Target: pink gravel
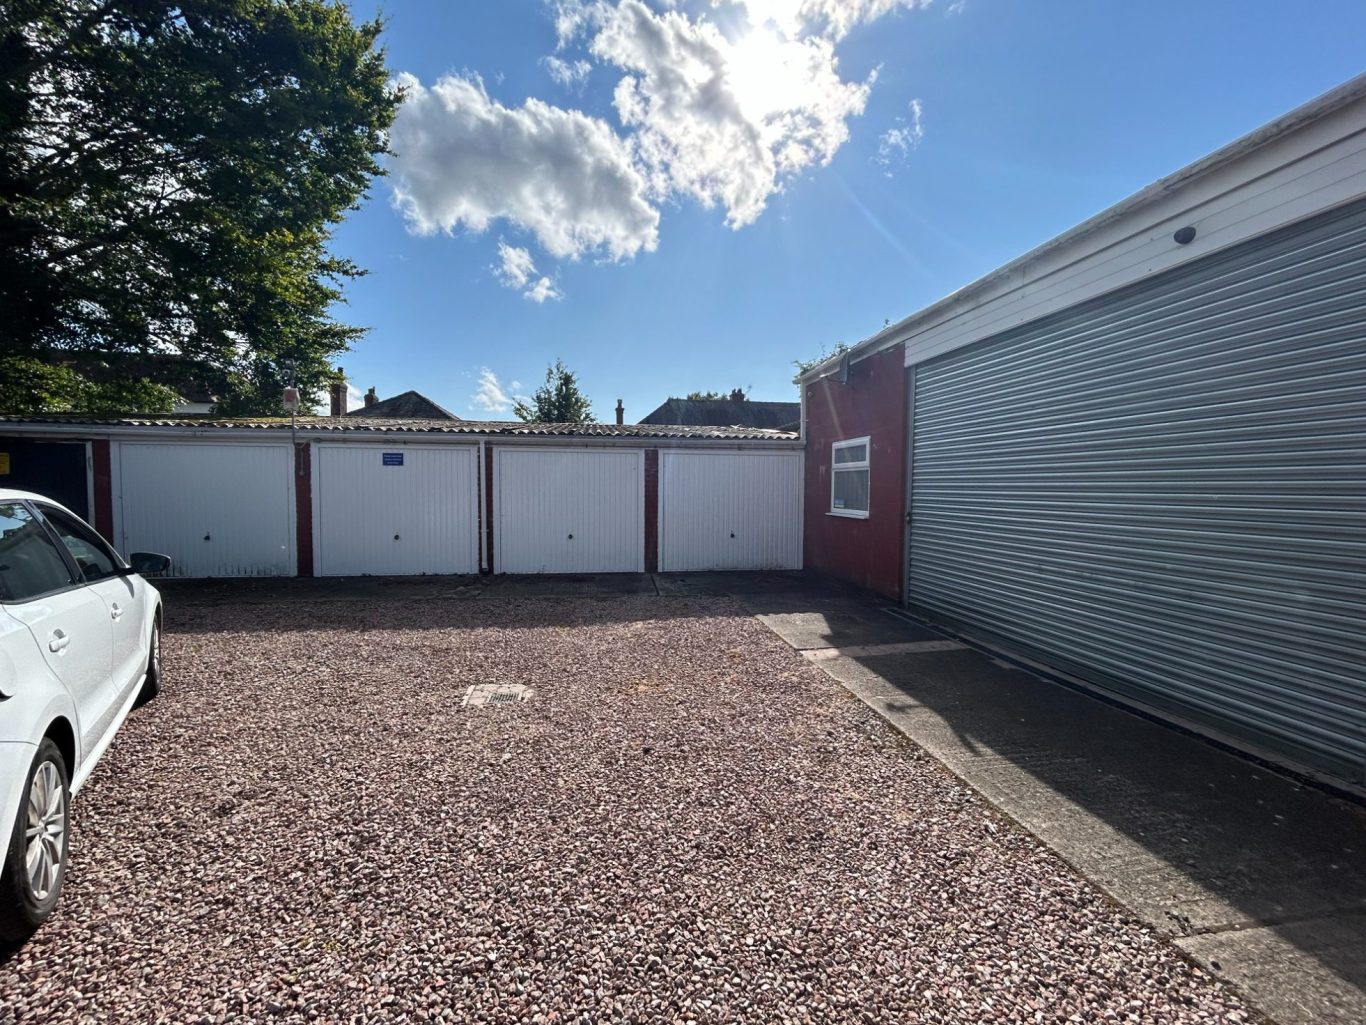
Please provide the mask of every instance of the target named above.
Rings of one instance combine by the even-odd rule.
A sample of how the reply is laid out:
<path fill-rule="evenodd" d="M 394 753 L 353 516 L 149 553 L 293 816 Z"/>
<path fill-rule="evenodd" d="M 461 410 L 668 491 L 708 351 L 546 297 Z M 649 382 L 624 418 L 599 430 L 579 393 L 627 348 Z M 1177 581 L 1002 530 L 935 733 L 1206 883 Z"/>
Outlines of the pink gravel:
<path fill-rule="evenodd" d="M 58 916 L 0 969 L 0 1022 L 308 1021 L 597 1022 L 1245 1022 L 1239 999 L 1139 924 L 741 610 L 727 600 L 648 598 L 179 604 L 168 609 L 163 696 L 131 717 L 75 805 L 74 859 Z M 529 684 L 535 697 L 523 704 L 462 707 L 465 688 L 476 683 Z"/>

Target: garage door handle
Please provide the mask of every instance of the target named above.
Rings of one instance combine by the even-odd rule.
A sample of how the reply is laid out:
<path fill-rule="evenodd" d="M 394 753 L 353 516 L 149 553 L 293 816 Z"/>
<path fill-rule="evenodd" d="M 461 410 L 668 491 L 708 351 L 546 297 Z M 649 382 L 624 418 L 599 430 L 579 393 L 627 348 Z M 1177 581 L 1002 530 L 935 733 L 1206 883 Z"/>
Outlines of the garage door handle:
<path fill-rule="evenodd" d="M 211 541 L 211 535 L 206 533 L 203 538 L 204 541 L 207 542 Z"/>
<path fill-rule="evenodd" d="M 572 540 L 574 536 L 571 532 L 569 535 L 568 533 L 568 540 Z"/>
<path fill-rule="evenodd" d="M 70 644 L 70 638 L 62 630 L 58 629 L 53 631 L 50 637 L 49 644 L 49 650 L 54 653 L 58 653 L 64 650 Z"/>
<path fill-rule="evenodd" d="M 400 536 L 399 534 L 395 534 L 393 538 L 396 541 L 400 540 Z"/>

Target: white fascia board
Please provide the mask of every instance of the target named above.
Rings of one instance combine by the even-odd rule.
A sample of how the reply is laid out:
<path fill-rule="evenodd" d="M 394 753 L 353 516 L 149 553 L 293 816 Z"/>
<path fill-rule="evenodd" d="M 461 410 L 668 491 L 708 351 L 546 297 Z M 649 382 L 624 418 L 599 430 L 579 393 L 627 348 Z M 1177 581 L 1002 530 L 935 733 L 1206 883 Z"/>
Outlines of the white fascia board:
<path fill-rule="evenodd" d="M 1366 195 L 1366 77 L 1365 73 L 1150 186 L 961 289 L 856 344 L 850 351 L 854 361 L 903 342 L 907 366 L 1135 282 L 1145 277 Z M 798 377 L 804 383 L 828 373 L 838 359 L 832 357 Z M 1181 247 L 1171 235 L 1189 223 L 1197 228 L 1196 241 Z"/>

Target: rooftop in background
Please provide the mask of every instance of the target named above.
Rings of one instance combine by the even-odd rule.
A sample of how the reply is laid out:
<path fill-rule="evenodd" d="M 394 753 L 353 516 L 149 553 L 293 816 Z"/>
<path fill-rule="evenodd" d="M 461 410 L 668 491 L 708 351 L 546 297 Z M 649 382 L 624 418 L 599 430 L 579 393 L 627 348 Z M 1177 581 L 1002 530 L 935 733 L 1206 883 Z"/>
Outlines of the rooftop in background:
<path fill-rule="evenodd" d="M 147 428 L 207 432 L 223 430 L 290 431 L 292 427 L 309 432 L 376 432 L 394 434 L 445 434 L 475 436 L 517 436 L 723 440 L 747 440 L 798 441 L 798 434 L 765 428 L 631 424 L 567 424 L 450 420 L 423 418 L 368 417 L 349 414 L 343 417 L 318 416 L 222 418 L 211 416 L 134 416 L 108 417 L 69 415 L 0 416 L 0 433 L 6 427 L 96 427 L 107 433 L 125 429 Z"/>
<path fill-rule="evenodd" d="M 443 420 L 450 421 L 461 421 L 461 418 L 414 390 L 406 391 L 398 395 L 387 399 L 369 402 L 369 398 L 375 393 L 372 388 L 367 399 L 368 404 L 358 409 L 346 413 L 346 417 Z"/>
<path fill-rule="evenodd" d="M 640 425 L 664 425 L 738 427 L 769 430 L 795 429 L 800 420 L 801 407 L 799 402 L 780 402 L 722 399 L 711 400 L 670 398 L 640 421 Z"/>

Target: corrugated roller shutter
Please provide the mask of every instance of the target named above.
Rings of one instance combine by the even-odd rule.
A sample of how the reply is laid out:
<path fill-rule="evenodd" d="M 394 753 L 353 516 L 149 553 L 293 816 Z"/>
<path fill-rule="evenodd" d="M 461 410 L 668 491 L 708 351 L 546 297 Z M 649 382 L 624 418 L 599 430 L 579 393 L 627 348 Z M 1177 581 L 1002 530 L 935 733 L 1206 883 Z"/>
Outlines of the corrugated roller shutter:
<path fill-rule="evenodd" d="M 1366 206 L 1358 204 L 1179 268 L 1137 286 L 921 364 L 914 375 L 909 601 L 929 613 L 1009 641 L 1093 683 L 1350 781 L 1366 776 Z"/>

